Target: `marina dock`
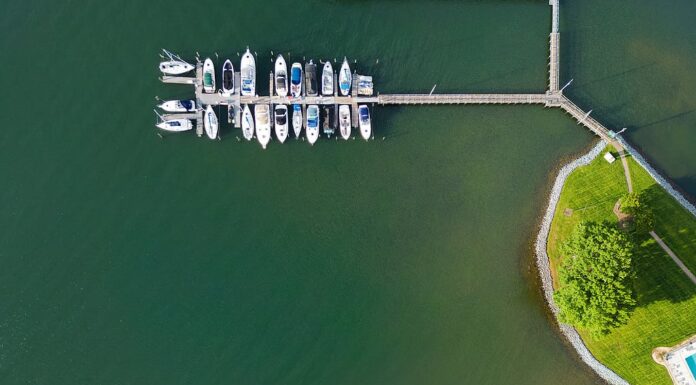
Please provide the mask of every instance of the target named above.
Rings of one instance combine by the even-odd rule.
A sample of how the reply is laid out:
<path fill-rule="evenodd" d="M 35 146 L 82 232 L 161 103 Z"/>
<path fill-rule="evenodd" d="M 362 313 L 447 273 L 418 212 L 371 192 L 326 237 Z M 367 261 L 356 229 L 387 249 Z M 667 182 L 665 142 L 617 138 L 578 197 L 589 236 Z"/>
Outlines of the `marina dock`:
<path fill-rule="evenodd" d="M 199 60 L 196 65 L 195 77 L 175 76 L 162 76 L 160 80 L 164 83 L 194 85 L 196 101 L 199 106 L 210 105 L 216 106 L 225 105 L 233 109 L 235 117 L 234 122 L 235 127 L 239 127 L 241 109 L 242 105 L 268 104 L 301 105 L 304 118 L 307 105 L 329 105 L 334 106 L 349 105 L 351 109 L 351 127 L 359 127 L 358 105 L 378 105 L 382 106 L 395 105 L 511 105 L 517 104 L 540 105 L 551 108 L 561 108 L 581 124 L 622 152 L 623 147 L 614 137 L 615 133 L 604 126 L 584 111 L 563 95 L 560 85 L 560 40 L 559 23 L 560 5 L 559 0 L 548 0 L 552 9 L 551 28 L 549 36 L 549 68 L 548 88 L 544 94 L 432 94 L 381 94 L 365 96 L 358 94 L 358 73 L 353 73 L 352 86 L 348 96 L 338 96 L 338 77 L 334 71 L 334 95 L 314 96 L 306 95 L 306 87 L 303 86 L 302 96 L 296 97 L 289 96 L 283 97 L 274 95 L 274 78 L 271 72 L 269 79 L 269 96 L 241 96 L 240 91 L 240 72 L 235 73 L 235 93 L 229 94 L 203 92 L 203 73 L 202 64 Z M 195 119 L 196 131 L 200 137 L 203 133 L 201 112 L 187 114 L 173 114 L 165 115 L 165 119 Z M 306 122 L 302 122 L 305 129 Z"/>

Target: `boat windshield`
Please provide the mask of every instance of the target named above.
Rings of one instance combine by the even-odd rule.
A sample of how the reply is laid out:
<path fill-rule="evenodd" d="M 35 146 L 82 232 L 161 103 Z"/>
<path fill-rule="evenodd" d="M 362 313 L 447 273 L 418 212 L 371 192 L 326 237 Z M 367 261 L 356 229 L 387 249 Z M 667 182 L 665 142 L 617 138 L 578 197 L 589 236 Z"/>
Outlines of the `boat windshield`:
<path fill-rule="evenodd" d="M 276 123 L 279 125 L 285 125 L 287 121 L 287 118 L 285 114 L 283 113 L 279 114 L 276 114 Z"/>
<path fill-rule="evenodd" d="M 284 75 L 278 75 L 276 79 L 276 87 L 279 89 L 285 89 L 286 87 L 286 79 Z"/>
<path fill-rule="evenodd" d="M 363 108 L 365 109 L 360 109 L 360 116 L 361 120 L 365 122 L 365 121 L 369 120 L 369 113 L 367 108 Z"/>
<path fill-rule="evenodd" d="M 178 127 L 181 126 L 181 123 L 177 121 L 172 121 L 171 123 L 170 121 L 170 126 L 174 127 Z"/>

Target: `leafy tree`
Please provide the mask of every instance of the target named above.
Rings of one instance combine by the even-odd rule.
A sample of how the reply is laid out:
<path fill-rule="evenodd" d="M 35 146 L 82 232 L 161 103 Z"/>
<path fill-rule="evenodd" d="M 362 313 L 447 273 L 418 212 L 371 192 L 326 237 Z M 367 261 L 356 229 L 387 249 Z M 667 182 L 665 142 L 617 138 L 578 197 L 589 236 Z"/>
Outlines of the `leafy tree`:
<path fill-rule="evenodd" d="M 653 229 L 654 223 L 654 215 L 650 206 L 646 202 L 646 197 L 642 194 L 630 193 L 621 198 L 621 211 L 632 216 L 635 226 L 635 230 L 641 233 L 645 233 Z"/>
<path fill-rule="evenodd" d="M 559 270 L 560 287 L 554 294 L 554 298 L 560 310 L 560 321 L 588 330 L 597 338 L 626 323 L 635 304 L 634 293 L 632 284 L 634 276 L 632 265 L 632 253 L 633 245 L 628 236 L 607 222 L 582 222 L 575 228 L 568 241 L 561 246 L 563 262 Z"/>

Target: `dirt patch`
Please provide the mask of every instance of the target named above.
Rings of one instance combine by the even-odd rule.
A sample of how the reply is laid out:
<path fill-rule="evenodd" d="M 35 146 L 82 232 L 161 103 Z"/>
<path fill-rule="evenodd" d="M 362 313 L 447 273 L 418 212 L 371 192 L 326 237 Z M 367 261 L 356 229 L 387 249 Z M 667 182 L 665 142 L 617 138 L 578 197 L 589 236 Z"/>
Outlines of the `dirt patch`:
<path fill-rule="evenodd" d="M 572 216 L 573 212 L 573 209 L 569 208 L 566 208 L 563 213 L 564 215 L 564 216 L 568 217 Z"/>
<path fill-rule="evenodd" d="M 626 229 L 630 228 L 632 221 L 633 217 L 629 214 L 623 213 L 621 210 L 621 204 L 619 199 L 615 204 L 613 208 L 613 213 L 617 216 L 619 228 Z"/>

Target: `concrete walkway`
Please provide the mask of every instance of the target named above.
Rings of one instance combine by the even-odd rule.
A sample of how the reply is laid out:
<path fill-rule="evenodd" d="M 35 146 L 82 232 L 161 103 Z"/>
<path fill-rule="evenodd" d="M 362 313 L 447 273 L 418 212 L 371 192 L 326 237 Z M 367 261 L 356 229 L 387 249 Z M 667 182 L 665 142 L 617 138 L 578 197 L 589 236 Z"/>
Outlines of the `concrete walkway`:
<path fill-rule="evenodd" d="M 632 181 L 629 169 L 628 163 L 626 159 L 628 155 L 625 151 L 620 151 L 619 155 L 623 166 L 626 180 L 629 193 L 633 193 L 633 190 Z"/>
<path fill-rule="evenodd" d="M 663 241 L 654 231 L 649 231 L 650 234 L 660 246 L 671 258 L 689 278 L 696 285 L 696 277 L 684 264 L 675 254 Z"/>

